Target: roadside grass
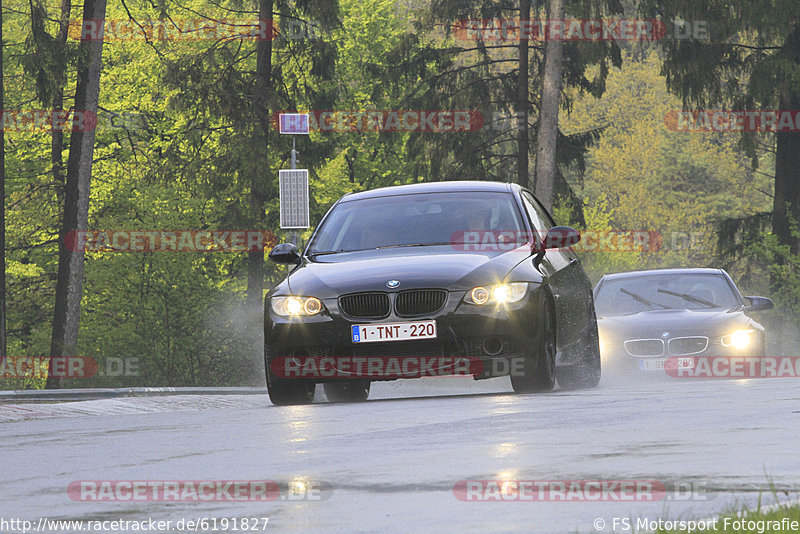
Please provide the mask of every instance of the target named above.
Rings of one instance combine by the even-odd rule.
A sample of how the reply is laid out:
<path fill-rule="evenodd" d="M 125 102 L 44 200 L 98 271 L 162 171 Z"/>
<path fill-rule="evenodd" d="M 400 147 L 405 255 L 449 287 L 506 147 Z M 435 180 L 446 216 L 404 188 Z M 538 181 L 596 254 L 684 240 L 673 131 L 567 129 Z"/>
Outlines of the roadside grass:
<path fill-rule="evenodd" d="M 659 529 L 654 532 L 661 534 L 685 534 L 701 532 L 719 534 L 785 534 L 793 532 L 800 532 L 800 502 L 795 500 L 790 503 L 772 505 L 761 509 L 760 502 L 755 510 L 743 510 L 728 512 L 721 515 L 712 528 L 708 528 L 712 522 L 706 521 L 706 529 L 697 528 L 689 530 L 685 529 L 673 529 L 669 530 Z"/>

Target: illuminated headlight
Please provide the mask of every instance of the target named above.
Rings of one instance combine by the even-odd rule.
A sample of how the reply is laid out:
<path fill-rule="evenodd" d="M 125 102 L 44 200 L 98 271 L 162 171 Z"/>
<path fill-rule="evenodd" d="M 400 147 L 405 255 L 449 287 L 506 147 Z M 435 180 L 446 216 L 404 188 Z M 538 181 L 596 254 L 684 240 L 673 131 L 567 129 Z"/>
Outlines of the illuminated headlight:
<path fill-rule="evenodd" d="M 475 304 L 481 305 L 487 303 L 489 299 L 490 295 L 489 291 L 483 287 L 476 287 L 471 291 L 469 295 L 469 299 Z"/>
<path fill-rule="evenodd" d="M 747 348 L 751 344 L 752 340 L 753 330 L 737 330 L 732 333 L 722 337 L 721 340 L 722 345 L 728 347 L 732 347 L 739 350 Z"/>
<path fill-rule="evenodd" d="M 606 336 L 604 332 L 599 330 L 598 332 L 599 344 L 599 348 L 601 357 L 605 357 L 610 353 L 611 347 L 611 343 L 610 339 Z"/>
<path fill-rule="evenodd" d="M 325 308 L 319 299 L 312 297 L 288 296 L 290 297 L 273 297 L 271 300 L 271 307 L 273 312 L 278 315 L 287 317 L 292 316 L 312 316 L 321 312 Z"/>
<path fill-rule="evenodd" d="M 474 288 L 467 294 L 466 301 L 473 304 L 482 305 L 489 303 L 500 304 L 509 304 L 518 302 L 523 299 L 527 291 L 528 283 L 512 283 L 486 287 L 478 287 Z"/>

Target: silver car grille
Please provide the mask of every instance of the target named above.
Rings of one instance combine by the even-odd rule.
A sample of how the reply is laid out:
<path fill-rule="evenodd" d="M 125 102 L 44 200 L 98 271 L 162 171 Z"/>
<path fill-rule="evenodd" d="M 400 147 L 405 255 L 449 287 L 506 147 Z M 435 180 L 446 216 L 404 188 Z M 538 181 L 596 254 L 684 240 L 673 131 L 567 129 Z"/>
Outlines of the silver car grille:
<path fill-rule="evenodd" d="M 657 357 L 666 355 L 683 356 L 699 354 L 703 352 L 707 349 L 709 342 L 709 338 L 705 336 L 688 336 L 669 339 L 666 343 L 664 339 L 642 339 L 628 340 L 623 343 L 626 351 L 630 356 L 641 357 Z"/>
<path fill-rule="evenodd" d="M 665 352 L 665 348 L 664 341 L 660 339 L 637 339 L 635 340 L 629 340 L 624 342 L 625 349 L 628 354 L 632 356 L 645 357 L 652 357 L 663 356 Z"/>
<path fill-rule="evenodd" d="M 691 336 L 689 337 L 678 337 L 670 339 L 668 343 L 668 350 L 671 355 L 681 356 L 692 355 L 701 353 L 707 349 L 709 342 L 709 338 L 705 336 Z"/>

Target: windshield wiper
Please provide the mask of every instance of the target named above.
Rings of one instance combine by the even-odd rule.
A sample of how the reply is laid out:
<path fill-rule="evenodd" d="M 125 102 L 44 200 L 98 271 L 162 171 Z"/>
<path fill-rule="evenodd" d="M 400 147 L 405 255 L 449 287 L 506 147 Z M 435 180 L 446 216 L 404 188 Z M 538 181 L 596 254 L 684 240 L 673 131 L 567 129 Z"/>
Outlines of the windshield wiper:
<path fill-rule="evenodd" d="M 313 257 L 316 256 L 335 254 L 349 252 L 353 252 L 352 250 L 348 250 L 340 249 L 341 250 L 327 251 L 311 251 L 307 253 L 308 255 Z"/>
<path fill-rule="evenodd" d="M 450 242 L 440 242 L 438 243 L 422 243 L 400 244 L 388 245 L 376 247 L 374 248 L 375 250 L 382 249 L 402 247 L 412 247 L 431 246 L 450 245 Z"/>
<path fill-rule="evenodd" d="M 650 307 L 652 310 L 655 306 L 659 306 L 664 309 L 673 309 L 665 305 L 659 303 L 653 302 L 637 294 L 627 290 L 623 288 L 618 291 L 626 294 L 630 296 L 635 300 Z"/>
<path fill-rule="evenodd" d="M 663 293 L 679 297 L 687 301 L 711 308 L 717 307 L 717 305 L 707 300 L 694 296 L 690 294 L 674 292 L 667 290 L 663 289 L 659 289 L 656 291 Z"/>

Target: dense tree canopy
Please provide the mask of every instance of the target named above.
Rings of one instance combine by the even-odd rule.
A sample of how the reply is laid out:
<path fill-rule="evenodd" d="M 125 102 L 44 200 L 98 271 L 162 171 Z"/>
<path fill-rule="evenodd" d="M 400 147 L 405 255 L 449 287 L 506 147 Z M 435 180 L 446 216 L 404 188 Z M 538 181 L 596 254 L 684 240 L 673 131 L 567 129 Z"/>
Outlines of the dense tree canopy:
<path fill-rule="evenodd" d="M 520 128 L 526 129 L 529 177 L 533 176 L 545 54 L 543 41 L 530 40 L 527 79 L 519 74 L 519 40 L 464 39 L 463 20 L 519 19 L 519 2 L 470 0 L 293 0 L 156 3 L 129 1 L 108 4 L 103 54 L 88 223 L 90 230 L 270 230 L 278 242 L 289 239 L 278 223 L 277 170 L 288 167 L 292 140 L 278 134 L 272 121 L 278 111 L 364 111 L 467 111 L 480 118 L 479 127 L 453 132 L 363 128 L 321 128 L 297 139 L 300 167 L 310 169 L 312 226 L 343 193 L 383 186 L 431 180 L 520 180 Z M 669 129 L 664 117 L 683 108 L 800 109 L 800 28 L 783 22 L 800 19 L 796 2 L 633 2 L 565 0 L 566 17 L 592 19 L 635 16 L 709 21 L 710 40 L 663 40 L 659 42 L 565 41 L 555 162 L 555 215 L 558 222 L 594 231 L 652 230 L 662 236 L 658 250 L 619 252 L 587 251 L 585 258 L 593 279 L 606 272 L 647 266 L 715 265 L 724 259 L 714 237 L 723 221 L 759 219 L 766 234 L 775 226 L 775 244 L 762 257 L 796 245 L 790 222 L 798 219 L 796 137 L 771 133 L 676 132 Z M 263 382 L 260 303 L 264 290 L 283 275 L 285 268 L 264 262 L 263 253 L 129 252 L 89 251 L 85 260 L 77 354 L 95 358 L 102 367 L 122 359 L 138 361 L 138 373 L 62 385 L 255 385 Z M 66 163 L 73 132 L 50 128 L 17 128 L 4 114 L 5 143 L 8 316 L 8 355 L 49 355 L 58 265 L 59 231 L 64 214 Z M 5 110 L 75 110 L 77 75 L 85 58 L 79 47 L 81 7 L 50 0 L 5 0 L 3 10 Z M 770 273 L 768 263 L 731 268 L 750 285 L 768 288 L 777 276 L 798 279 L 791 249 L 781 252 L 781 271 Z M 43 379 L 0 379 L 4 387 L 44 387 Z M 249 37 L 269 12 L 269 42 Z M 546 3 L 534 2 L 531 18 L 546 18 Z M 524 125 L 514 118 L 526 93 Z"/>

